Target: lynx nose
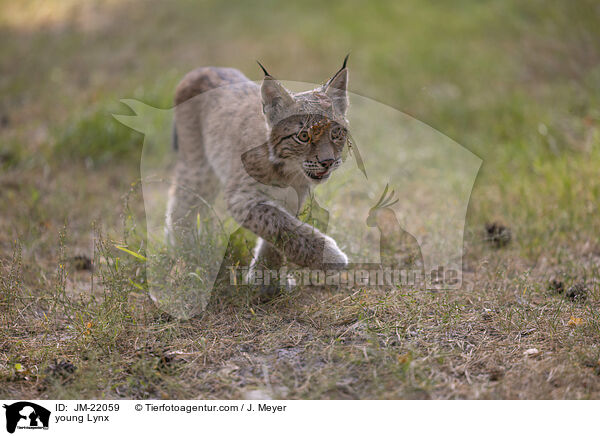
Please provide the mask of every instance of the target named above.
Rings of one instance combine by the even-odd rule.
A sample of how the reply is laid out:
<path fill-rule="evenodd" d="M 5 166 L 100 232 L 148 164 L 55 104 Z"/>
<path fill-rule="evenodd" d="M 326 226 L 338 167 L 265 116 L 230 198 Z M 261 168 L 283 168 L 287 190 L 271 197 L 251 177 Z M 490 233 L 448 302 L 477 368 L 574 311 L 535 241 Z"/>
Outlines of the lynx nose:
<path fill-rule="evenodd" d="M 335 160 L 333 159 L 327 159 L 319 161 L 320 165 L 324 167 L 326 169 L 328 169 L 334 164 Z"/>

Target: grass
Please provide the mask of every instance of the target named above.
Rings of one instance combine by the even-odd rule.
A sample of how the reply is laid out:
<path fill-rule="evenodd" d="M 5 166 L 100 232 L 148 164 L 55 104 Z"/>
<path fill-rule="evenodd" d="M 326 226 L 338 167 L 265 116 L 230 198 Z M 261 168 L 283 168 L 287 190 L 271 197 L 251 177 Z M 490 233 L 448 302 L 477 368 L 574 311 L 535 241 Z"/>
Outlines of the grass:
<path fill-rule="evenodd" d="M 600 49 L 599 8 L 593 1 L 460 2 L 460 7 L 423 2 L 319 3 L 308 1 L 284 7 L 275 2 L 224 4 L 215 1 L 193 2 L 80 2 L 27 0 L 19 3 L 0 1 L 0 93 L 0 381 L 0 397 L 21 398 L 598 398 L 600 387 L 600 308 L 598 222 L 600 149 Z M 260 59 L 277 78 L 319 83 L 333 72 L 350 49 L 351 90 L 401 110 L 446 134 L 484 160 L 471 197 L 465 230 L 464 285 L 460 291 L 434 293 L 408 287 L 393 290 L 309 288 L 260 305 L 243 294 L 214 297 L 201 317 L 182 322 L 164 317 L 145 296 L 145 263 L 114 245 L 144 255 L 145 219 L 139 179 L 142 136 L 120 125 L 110 114 L 129 112 L 118 100 L 131 97 L 160 108 L 169 108 L 176 83 L 185 72 L 201 64 L 236 66 L 253 79 L 261 78 L 254 59 Z M 484 224 L 499 220 L 512 229 L 512 243 L 498 250 L 485 241 Z M 547 287 L 554 276 L 569 286 L 584 282 L 589 292 L 585 301 L 573 301 Z M 94 270 L 77 270 L 77 254 L 93 259 Z"/>

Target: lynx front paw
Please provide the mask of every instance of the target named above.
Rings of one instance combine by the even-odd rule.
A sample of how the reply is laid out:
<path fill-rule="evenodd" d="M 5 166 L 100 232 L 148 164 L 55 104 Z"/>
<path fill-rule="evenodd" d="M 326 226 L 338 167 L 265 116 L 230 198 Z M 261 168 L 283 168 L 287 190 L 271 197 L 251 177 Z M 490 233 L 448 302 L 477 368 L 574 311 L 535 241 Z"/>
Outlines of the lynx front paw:
<path fill-rule="evenodd" d="M 325 236 L 325 243 L 323 252 L 322 259 L 323 264 L 334 266 L 340 269 L 346 267 L 348 263 L 348 259 L 345 253 L 340 250 L 336 243 L 331 237 Z"/>

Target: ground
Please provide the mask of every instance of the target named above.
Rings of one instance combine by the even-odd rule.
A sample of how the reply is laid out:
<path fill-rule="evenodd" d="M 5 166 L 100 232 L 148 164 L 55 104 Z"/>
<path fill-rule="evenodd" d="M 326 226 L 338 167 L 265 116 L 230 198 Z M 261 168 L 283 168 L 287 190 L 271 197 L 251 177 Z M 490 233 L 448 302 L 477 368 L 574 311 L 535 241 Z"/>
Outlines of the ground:
<path fill-rule="evenodd" d="M 470 2 L 444 6 L 426 2 L 325 3 L 308 1 L 284 7 L 278 2 L 247 3 L 187 2 L 29 0 L 18 2 L 0 1 L 0 145 L 0 398 L 212 398 L 520 398 L 525 399 L 600 398 L 600 253 L 598 212 L 600 152 L 600 9 L 594 1 Z M 143 241 L 136 237 L 144 226 L 139 167 L 143 137 L 116 122 L 110 114 L 127 112 L 118 99 L 135 98 L 164 109 L 171 106 L 174 86 L 186 71 L 201 64 L 237 67 L 254 80 L 262 76 L 254 61 L 259 58 L 277 78 L 319 83 L 333 72 L 350 50 L 351 90 L 401 110 L 439 130 L 484 160 L 471 197 L 465 230 L 464 283 L 461 291 L 306 288 L 267 303 L 257 303 L 244 295 L 213 298 L 202 317 L 183 322 L 162 315 L 146 297 L 142 260 L 114 247 L 122 244 L 135 253 L 144 253 Z M 510 229 L 510 242 L 503 236 L 495 222 Z"/>

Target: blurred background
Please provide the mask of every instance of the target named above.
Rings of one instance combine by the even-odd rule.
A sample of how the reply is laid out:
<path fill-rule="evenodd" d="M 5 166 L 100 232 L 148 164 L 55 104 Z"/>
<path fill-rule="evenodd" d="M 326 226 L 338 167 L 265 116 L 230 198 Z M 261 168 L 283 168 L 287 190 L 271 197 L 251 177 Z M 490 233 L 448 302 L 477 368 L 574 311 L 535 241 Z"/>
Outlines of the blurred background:
<path fill-rule="evenodd" d="M 88 204 L 98 192 L 135 180 L 142 142 L 142 136 L 118 124 L 109 114 L 128 112 L 118 99 L 135 98 L 158 107 L 171 108 L 173 89 L 184 73 L 199 65 L 235 66 L 255 81 L 262 77 L 255 60 L 260 59 L 277 78 L 321 84 L 338 66 L 346 53 L 350 51 L 351 91 L 394 107 L 434 127 L 481 157 L 484 162 L 475 190 L 470 213 L 489 219 L 496 215 L 524 229 L 524 239 L 532 243 L 566 226 L 571 230 L 598 225 L 588 217 L 596 209 L 600 80 L 600 7 L 595 1 L 461 1 L 441 4 L 427 1 L 383 2 L 278 2 L 34 0 L 15 2 L 1 0 L 0 5 L 0 132 L 1 136 L 0 169 L 13 187 L 3 189 L 2 245 L 15 236 L 35 236 L 39 221 L 61 222 L 68 217 L 76 225 L 84 214 L 95 214 Z M 12 191 L 26 191 L 27 201 Z"/>

